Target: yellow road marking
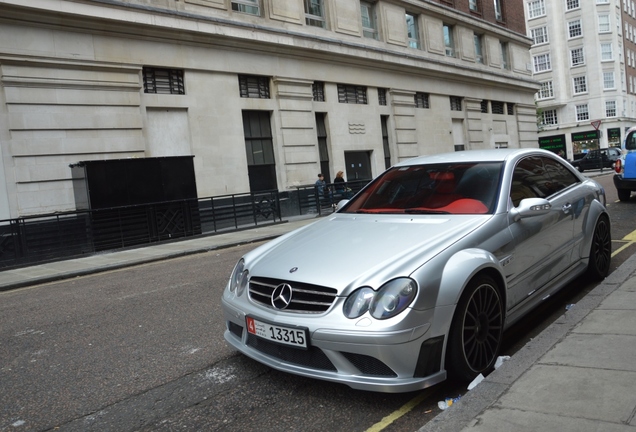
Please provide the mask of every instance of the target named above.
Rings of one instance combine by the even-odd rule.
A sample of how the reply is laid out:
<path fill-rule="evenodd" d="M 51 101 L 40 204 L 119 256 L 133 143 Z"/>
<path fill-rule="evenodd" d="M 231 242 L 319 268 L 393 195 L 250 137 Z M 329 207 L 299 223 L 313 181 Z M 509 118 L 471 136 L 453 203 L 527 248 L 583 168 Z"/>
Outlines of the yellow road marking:
<path fill-rule="evenodd" d="M 625 242 L 625 244 L 612 253 L 611 257 L 617 256 L 616 255 L 635 243 L 636 243 L 636 231 L 632 231 L 632 232 L 625 236 L 620 242 Z"/>
<path fill-rule="evenodd" d="M 392 413 L 388 415 L 365 431 L 366 432 L 379 432 L 381 431 L 395 421 L 409 412 L 427 398 L 431 396 L 435 392 L 429 389 L 429 391 L 425 391 L 408 402 L 400 408 Z"/>

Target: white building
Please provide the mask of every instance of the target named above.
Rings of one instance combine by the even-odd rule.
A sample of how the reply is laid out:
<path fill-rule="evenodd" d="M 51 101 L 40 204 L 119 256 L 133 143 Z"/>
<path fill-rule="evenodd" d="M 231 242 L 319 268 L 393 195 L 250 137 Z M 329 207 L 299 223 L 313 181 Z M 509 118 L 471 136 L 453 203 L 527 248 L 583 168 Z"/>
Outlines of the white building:
<path fill-rule="evenodd" d="M 540 146 L 557 152 L 564 151 L 568 159 L 591 148 L 619 146 L 626 130 L 636 123 L 635 85 L 636 65 L 636 11 L 632 0 L 526 0 L 528 33 L 533 40 L 532 49 L 533 77 L 542 84 L 537 97 Z"/>
<path fill-rule="evenodd" d="M 417 155 L 456 150 L 537 146 L 535 94 L 538 86 L 531 76 L 530 44 L 523 15 L 523 0 L 492 1 L 470 0 L 381 0 L 374 2 L 354 0 L 0 0 L 0 219 L 76 209 L 70 164 L 91 160 L 193 155 L 198 195 L 202 197 L 272 188 L 284 191 L 303 184 L 312 184 L 321 170 L 330 181 L 340 169 L 346 172 L 346 179 L 376 176 L 391 164 Z"/>

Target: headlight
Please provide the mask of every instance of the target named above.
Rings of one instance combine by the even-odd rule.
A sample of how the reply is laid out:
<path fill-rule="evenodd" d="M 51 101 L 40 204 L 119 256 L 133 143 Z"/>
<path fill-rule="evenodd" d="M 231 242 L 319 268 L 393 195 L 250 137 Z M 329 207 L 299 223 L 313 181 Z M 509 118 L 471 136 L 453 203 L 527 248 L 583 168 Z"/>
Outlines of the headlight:
<path fill-rule="evenodd" d="M 359 289 L 350 295 L 345 302 L 343 309 L 345 316 L 352 319 L 357 318 L 369 311 L 372 316 L 377 319 L 387 319 L 396 316 L 407 308 L 413 301 L 417 293 L 417 286 L 414 280 L 407 278 L 400 278 L 391 281 L 383 285 L 377 292 L 367 287 Z"/>
<path fill-rule="evenodd" d="M 368 287 L 365 287 L 357 290 L 348 297 L 344 304 L 343 311 L 346 317 L 353 319 L 361 316 L 368 311 L 369 305 L 375 294 L 375 291 Z"/>
<path fill-rule="evenodd" d="M 228 288 L 232 292 L 237 291 L 237 295 L 241 295 L 247 284 L 248 278 L 248 272 L 244 266 L 244 260 L 241 258 L 236 265 L 231 275 Z"/>

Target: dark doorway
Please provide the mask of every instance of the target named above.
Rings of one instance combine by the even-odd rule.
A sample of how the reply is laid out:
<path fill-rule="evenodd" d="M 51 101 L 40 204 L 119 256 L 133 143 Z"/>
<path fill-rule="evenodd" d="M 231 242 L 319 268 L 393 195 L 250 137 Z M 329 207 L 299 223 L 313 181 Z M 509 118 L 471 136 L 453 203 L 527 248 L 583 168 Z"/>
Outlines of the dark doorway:
<path fill-rule="evenodd" d="M 329 167 L 329 154 L 327 140 L 327 130 L 325 124 L 325 118 L 326 114 L 322 113 L 315 113 L 317 133 L 319 151 L 320 163 L 320 168 L 321 172 L 324 176 L 326 183 L 331 183 L 331 179 Z"/>
<path fill-rule="evenodd" d="M 246 151 L 250 188 L 250 192 L 277 189 L 276 173 L 270 117 L 270 113 L 266 111 L 243 111 L 243 121 Z"/>
<path fill-rule="evenodd" d="M 372 175 L 370 159 L 370 151 L 356 151 L 352 152 L 345 152 L 345 160 L 347 181 L 362 180 L 368 180 L 372 179 Z"/>

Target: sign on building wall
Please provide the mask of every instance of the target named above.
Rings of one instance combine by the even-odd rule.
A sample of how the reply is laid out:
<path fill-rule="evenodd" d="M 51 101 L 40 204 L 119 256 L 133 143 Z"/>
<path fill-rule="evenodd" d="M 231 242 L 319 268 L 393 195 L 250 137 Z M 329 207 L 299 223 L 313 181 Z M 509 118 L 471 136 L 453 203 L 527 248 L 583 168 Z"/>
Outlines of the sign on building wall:
<path fill-rule="evenodd" d="M 566 138 L 564 134 L 552 136 L 542 137 L 539 138 L 539 144 L 540 148 L 551 151 L 557 154 L 564 156 L 566 153 Z"/>

